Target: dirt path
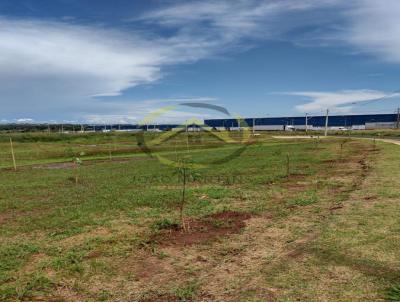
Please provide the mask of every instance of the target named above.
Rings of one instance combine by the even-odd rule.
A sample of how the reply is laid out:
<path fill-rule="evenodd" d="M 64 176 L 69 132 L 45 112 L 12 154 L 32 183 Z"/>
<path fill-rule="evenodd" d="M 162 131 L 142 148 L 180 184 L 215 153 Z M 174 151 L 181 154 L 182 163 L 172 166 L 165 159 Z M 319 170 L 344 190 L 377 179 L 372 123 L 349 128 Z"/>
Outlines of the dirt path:
<path fill-rule="evenodd" d="M 322 136 L 303 136 L 305 135 L 299 136 L 295 136 L 291 135 L 293 136 L 272 136 L 272 138 L 279 139 L 313 139 L 317 138 L 317 137 L 321 139 L 324 138 L 346 138 L 357 139 L 368 140 L 372 140 L 375 138 L 368 137 L 342 136 L 326 136 L 328 137 Z M 400 145 L 400 139 L 380 138 L 376 138 L 375 137 L 376 141 Z"/>
<path fill-rule="evenodd" d="M 377 141 L 379 141 L 393 144 L 400 145 L 400 140 L 390 139 L 377 139 Z"/>
<path fill-rule="evenodd" d="M 303 135 L 299 135 L 295 136 L 291 135 L 292 136 L 272 136 L 272 138 L 281 139 L 311 139 L 318 138 L 322 139 L 324 138 L 328 138 L 328 137 L 316 135 L 315 136 L 309 135 L 311 136 Z"/>

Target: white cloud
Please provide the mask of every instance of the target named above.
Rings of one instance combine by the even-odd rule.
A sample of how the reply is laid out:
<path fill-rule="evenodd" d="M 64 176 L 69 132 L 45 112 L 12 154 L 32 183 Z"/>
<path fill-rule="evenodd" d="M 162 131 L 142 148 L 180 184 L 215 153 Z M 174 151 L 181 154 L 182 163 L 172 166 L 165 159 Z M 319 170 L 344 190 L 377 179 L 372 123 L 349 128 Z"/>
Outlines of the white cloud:
<path fill-rule="evenodd" d="M 147 13 L 139 19 L 150 23 L 154 23 L 164 27 L 177 28 L 179 37 L 190 36 L 192 40 L 200 39 L 209 43 L 208 45 L 213 51 L 217 51 L 223 45 L 231 47 L 243 39 L 254 38 L 261 39 L 276 38 L 290 30 L 297 27 L 315 23 L 315 19 L 304 17 L 291 18 L 292 15 L 305 13 L 310 11 L 330 8 L 339 4 L 343 3 L 343 0 L 282 0 L 278 1 L 264 0 L 241 0 L 235 1 L 225 0 L 217 1 L 208 0 L 204 1 L 189 1 L 169 6 Z M 287 17 L 291 19 L 288 23 Z"/>
<path fill-rule="evenodd" d="M 167 109 L 160 116 L 154 117 L 153 123 L 182 123 L 188 119 L 193 118 L 200 119 L 222 117 L 217 112 L 198 109 L 192 109 L 185 107 L 179 106 L 179 104 L 188 102 L 193 103 L 197 103 L 202 102 L 206 103 L 218 101 L 217 99 L 209 97 L 187 97 L 185 98 L 180 97 L 173 99 L 147 100 L 131 102 L 122 102 L 102 103 L 96 114 L 90 114 L 84 115 L 84 119 L 90 123 L 101 124 L 120 123 L 118 124 L 139 123 L 151 116 L 156 111 L 160 109 Z"/>
<path fill-rule="evenodd" d="M 293 92 L 285 93 L 288 95 L 305 97 L 309 102 L 296 106 L 296 109 L 301 112 L 308 112 L 308 113 L 325 111 L 327 109 L 339 113 L 345 113 L 350 112 L 355 104 L 358 103 L 368 101 L 384 99 L 394 97 L 400 95 L 397 93 L 390 93 L 373 90 L 341 90 L 343 91 L 329 92 L 306 91 L 304 92 Z"/>
<path fill-rule="evenodd" d="M 400 10 L 400 2 L 397 0 L 386 0 L 382 1 L 372 0 L 365 0 L 343 1 L 338 0 L 336 9 L 331 12 L 326 11 L 321 15 L 324 22 L 319 18 L 314 18 L 314 23 L 319 29 L 304 33 L 301 35 L 287 38 L 299 45 L 310 47 L 322 46 L 327 47 L 335 47 L 342 46 L 345 52 L 353 54 L 363 54 L 372 55 L 382 61 L 396 63 L 400 63 L 400 24 L 399 20 Z M 314 10 L 313 14 L 317 15 Z"/>
<path fill-rule="evenodd" d="M 79 93 L 83 96 L 92 95 L 118 95 L 122 90 L 144 82 L 155 81 L 159 76 L 159 65 L 165 61 L 162 47 L 153 44 L 134 35 L 128 35 L 118 32 L 95 27 L 90 27 L 71 25 L 64 23 L 32 21 L 25 21 L 2 19 L 0 23 L 0 74 L 1 78 L 12 77 L 34 78 L 47 77 L 59 77 L 66 81 L 74 81 L 78 82 L 84 80 L 88 87 Z M 76 85 L 81 89 L 81 85 Z"/>
<path fill-rule="evenodd" d="M 28 118 L 19 118 L 21 119 L 17 119 L 16 122 L 19 123 L 33 123 L 34 121 L 34 119 Z"/>
<path fill-rule="evenodd" d="M 144 33 L 126 32 L 106 29 L 96 26 L 82 26 L 59 22 L 24 21 L 0 18 L 0 96 L 3 117 L 12 118 L 19 115 L 44 116 L 51 118 L 58 116 L 81 118 L 91 114 L 99 114 L 107 108 L 108 112 L 118 120 L 132 120 L 129 116 L 121 116 L 126 114 L 126 107 L 136 107 L 129 103 L 122 107 L 112 101 L 99 100 L 94 97 L 119 95 L 125 89 L 156 81 L 162 77 L 162 68 L 167 65 L 194 61 L 205 57 L 211 53 L 211 48 L 219 42 L 205 40 L 201 37 L 193 38 L 183 35 L 177 35 L 167 38 L 150 36 Z"/>
<path fill-rule="evenodd" d="M 391 62 L 400 63 L 400 24 L 399 20 L 400 12 L 400 1 L 396 0 L 387 0 L 383 1 L 369 0 L 356 0 L 351 10 L 343 12 L 348 22 L 342 26 L 341 30 L 332 37 L 341 40 L 354 48 L 358 51 L 363 53 L 372 54 L 383 60 Z"/>
<path fill-rule="evenodd" d="M 179 29 L 180 34 L 200 35 L 205 39 L 213 39 L 218 41 L 217 47 L 224 43 L 231 46 L 247 38 L 268 39 L 282 39 L 313 47 L 318 46 L 351 46 L 350 50 L 374 55 L 385 61 L 400 63 L 400 1 L 396 0 L 377 1 L 373 0 L 357 0 L 353 1 L 339 0 L 282 0 L 278 1 L 266 0 L 259 0 L 217 1 L 207 0 L 205 1 L 188 1 L 156 10 L 145 15 L 143 19 L 160 25 Z M 315 26 L 319 29 L 286 35 L 290 30 L 303 28 L 309 25 Z"/>

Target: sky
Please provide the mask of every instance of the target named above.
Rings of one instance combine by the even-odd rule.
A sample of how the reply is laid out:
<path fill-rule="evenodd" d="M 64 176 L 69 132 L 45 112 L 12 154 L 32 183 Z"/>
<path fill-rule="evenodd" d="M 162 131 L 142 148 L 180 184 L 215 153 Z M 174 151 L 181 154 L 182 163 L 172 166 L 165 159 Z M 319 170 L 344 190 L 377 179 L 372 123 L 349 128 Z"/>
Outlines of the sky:
<path fill-rule="evenodd" d="M 145 0 L 0 0 L 0 122 L 127 123 L 139 123 L 155 110 L 184 102 L 198 102 L 223 106 L 233 115 L 246 117 L 322 115 L 328 109 L 334 114 L 393 113 L 400 105 L 400 21 L 400 0 L 205 0 L 201 1 Z M 215 111 L 180 106 L 156 118 L 155 122 L 164 123 L 180 122 L 190 118 L 211 118 L 226 117 Z"/>

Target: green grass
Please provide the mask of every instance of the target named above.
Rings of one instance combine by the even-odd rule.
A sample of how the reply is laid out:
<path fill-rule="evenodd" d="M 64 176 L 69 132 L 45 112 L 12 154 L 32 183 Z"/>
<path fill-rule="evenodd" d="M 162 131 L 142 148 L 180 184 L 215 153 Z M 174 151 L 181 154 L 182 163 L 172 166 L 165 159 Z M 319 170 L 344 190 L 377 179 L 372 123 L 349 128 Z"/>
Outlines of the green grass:
<path fill-rule="evenodd" d="M 395 285 L 391 287 L 390 287 L 387 292 L 387 299 L 390 301 L 400 301 L 400 287 L 399 285 Z"/>
<path fill-rule="evenodd" d="M 385 233 L 394 239 L 400 228 L 395 219 L 396 204 L 389 201 L 399 197 L 396 165 L 400 160 L 396 146 L 384 146 L 379 153 L 368 153 L 371 147 L 368 142 L 350 142 L 345 144 L 340 160 L 340 138 L 321 141 L 317 149 L 313 141 L 280 141 L 262 135 L 239 156 L 230 161 L 191 172 L 187 185 L 187 201 L 183 215 L 196 219 L 227 210 L 253 213 L 257 219 L 266 219 L 251 233 L 239 234 L 240 240 L 229 239 L 173 251 L 155 245 L 149 246 L 149 238 L 156 232 L 169 229 L 180 221 L 178 209 L 182 191 L 180 175 L 175 168 L 163 165 L 155 158 L 141 153 L 134 134 L 110 134 L 51 135 L 47 134 L 12 134 L 18 163 L 26 166 L 15 172 L 9 169 L 0 169 L 0 297 L 4 302 L 41 297 L 57 298 L 61 288 L 85 301 L 107 301 L 135 299 L 140 296 L 159 294 L 172 294 L 181 301 L 201 301 L 200 295 L 215 283 L 207 273 L 219 265 L 234 263 L 241 253 L 250 253 L 244 259 L 260 260 L 272 255 L 271 261 L 261 262 L 255 266 L 261 273 L 242 274 L 240 266 L 235 266 L 234 274 L 239 274 L 231 283 L 212 289 L 216 292 L 224 290 L 234 301 L 238 296 L 243 301 L 262 301 L 263 297 L 259 292 L 259 288 L 275 287 L 283 301 L 292 301 L 299 297 L 306 299 L 319 292 L 321 285 L 312 276 L 330 269 L 329 264 L 380 272 L 380 277 L 363 279 L 354 272 L 355 284 L 368 281 L 374 295 L 350 287 L 341 292 L 368 297 L 384 297 L 386 289 L 398 282 L 395 276 L 389 277 L 392 271 L 385 271 L 386 264 L 375 260 L 374 256 L 384 257 L 386 249 L 388 260 L 396 254 L 398 246 L 393 240 L 384 243 L 384 248 L 378 249 Z M 357 180 L 362 174 L 360 156 L 375 158 L 379 182 L 372 183 L 368 188 L 370 194 L 387 201 L 384 207 L 360 208 L 343 217 L 333 215 L 327 220 L 321 219 L 332 205 L 348 202 L 362 185 Z M 239 144 L 224 144 L 208 135 L 199 134 L 188 152 L 192 162 L 207 163 L 226 157 L 239 148 Z M 309 263 L 284 260 L 279 264 L 278 246 L 287 244 L 291 246 L 315 228 L 321 236 L 306 249 L 311 256 Z M 185 136 L 179 136 L 155 149 L 170 160 L 187 153 Z M 74 169 L 29 166 L 29 164 L 48 163 L 67 160 L 84 151 L 83 165 L 78 168 L 79 182 L 74 181 Z M 138 267 L 147 257 L 150 261 L 144 272 L 166 267 L 156 277 L 176 270 L 176 274 L 162 281 L 137 280 Z M 11 167 L 7 138 L 4 134 L 0 139 L 0 167 Z M 290 155 L 292 178 L 286 179 L 286 153 Z M 264 242 L 269 232 L 278 232 L 279 242 Z M 247 280 L 258 288 L 238 289 L 236 282 L 246 284 Z M 333 281 L 329 299 L 335 300 L 334 288 L 340 289 Z M 250 250 L 259 245 L 260 250 L 252 256 Z M 195 262 L 204 254 L 208 255 L 205 261 Z M 375 232 L 383 220 L 382 233 Z M 343 302 L 347 296 L 338 294 Z M 370 254 L 362 250 L 366 247 L 370 249 Z M 253 265 L 243 267 L 243 273 Z M 150 141 L 157 134 L 149 134 Z M 234 288 L 241 293 L 236 296 Z M 108 153 L 112 149 L 111 161 Z M 137 296 L 128 297 L 129 292 Z M 130 160 L 120 161 L 127 156 Z M 387 206 L 392 212 L 387 214 Z"/>

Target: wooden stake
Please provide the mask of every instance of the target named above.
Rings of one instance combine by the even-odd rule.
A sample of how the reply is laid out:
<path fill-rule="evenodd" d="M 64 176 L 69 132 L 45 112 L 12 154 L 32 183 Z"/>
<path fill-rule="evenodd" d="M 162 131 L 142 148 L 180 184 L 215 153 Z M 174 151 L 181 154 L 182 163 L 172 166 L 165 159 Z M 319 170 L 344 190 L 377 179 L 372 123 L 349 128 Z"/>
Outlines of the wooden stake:
<path fill-rule="evenodd" d="M 343 148 L 345 141 L 344 141 L 340 143 L 340 159 L 342 159 L 343 149 Z"/>
<path fill-rule="evenodd" d="M 287 162 L 286 161 L 287 166 L 286 164 L 287 168 L 286 166 L 287 170 L 286 168 L 287 172 L 286 170 L 288 179 L 290 175 L 290 157 L 288 152 L 286 156 Z"/>
<path fill-rule="evenodd" d="M 10 136 L 10 145 L 12 157 L 14 169 L 16 172 L 17 168 L 16 161 L 14 151 L 12 138 Z"/>

